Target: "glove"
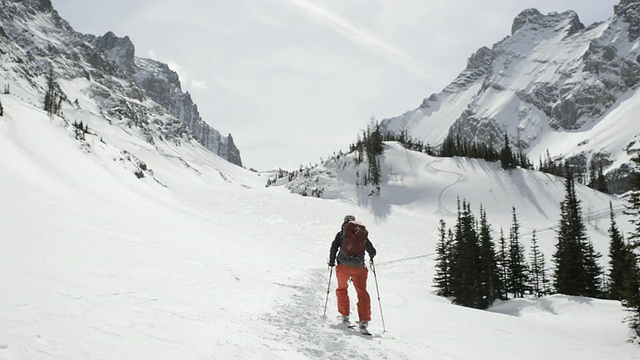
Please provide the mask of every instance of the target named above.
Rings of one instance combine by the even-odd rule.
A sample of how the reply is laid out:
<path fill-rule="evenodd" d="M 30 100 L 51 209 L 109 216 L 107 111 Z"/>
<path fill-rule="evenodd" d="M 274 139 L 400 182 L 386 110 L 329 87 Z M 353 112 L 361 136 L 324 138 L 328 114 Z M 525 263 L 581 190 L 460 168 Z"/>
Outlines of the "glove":
<path fill-rule="evenodd" d="M 327 262 L 328 266 L 333 267 L 335 266 L 335 263 L 333 262 L 328 262 L 328 264 Z"/>

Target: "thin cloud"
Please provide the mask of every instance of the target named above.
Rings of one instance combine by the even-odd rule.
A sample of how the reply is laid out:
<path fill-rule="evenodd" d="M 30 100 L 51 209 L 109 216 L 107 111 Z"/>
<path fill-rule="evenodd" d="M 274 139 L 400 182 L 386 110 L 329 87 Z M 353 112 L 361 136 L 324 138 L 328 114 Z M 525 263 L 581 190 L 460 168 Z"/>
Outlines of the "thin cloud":
<path fill-rule="evenodd" d="M 303 11 L 314 20 L 324 23 L 330 29 L 350 39 L 363 45 L 372 50 L 377 54 L 383 56 L 386 60 L 391 61 L 403 67 L 418 76 L 423 80 L 430 81 L 429 77 L 422 69 L 418 61 L 403 51 L 385 42 L 374 34 L 358 27 L 347 19 L 341 17 L 306 0 L 286 0 Z"/>
<path fill-rule="evenodd" d="M 194 79 L 194 80 L 191 81 L 191 87 L 195 89 L 203 90 L 207 90 L 208 88 L 206 82 Z"/>

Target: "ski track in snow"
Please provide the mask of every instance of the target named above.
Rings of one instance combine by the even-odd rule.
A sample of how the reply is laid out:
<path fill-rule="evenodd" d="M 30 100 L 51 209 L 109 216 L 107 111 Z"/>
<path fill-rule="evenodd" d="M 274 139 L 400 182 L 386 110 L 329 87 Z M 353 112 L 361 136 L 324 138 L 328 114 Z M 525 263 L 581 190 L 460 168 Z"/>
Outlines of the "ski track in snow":
<path fill-rule="evenodd" d="M 312 359 L 360 359 L 364 360 L 383 359 L 409 359 L 406 354 L 390 349 L 383 343 L 394 340 L 390 337 L 380 335 L 381 325 L 377 323 L 370 327 L 373 336 L 360 335 L 357 330 L 342 328 L 337 319 L 335 292 L 336 280 L 332 273 L 331 286 L 327 308 L 327 315 L 324 319 L 322 315 L 326 298 L 328 276 L 327 272 L 316 269 L 309 274 L 302 285 L 283 284 L 279 283 L 275 285 L 288 287 L 292 289 L 293 293 L 289 301 L 278 307 L 274 313 L 266 314 L 263 320 L 275 327 L 276 331 L 269 334 L 268 340 L 284 342 L 307 358 Z M 356 313 L 354 295 L 350 293 L 352 316 Z M 372 307 L 374 304 L 374 296 L 372 296 Z"/>
<path fill-rule="evenodd" d="M 439 162 L 442 160 L 435 160 L 428 163 L 425 167 L 425 171 L 428 171 L 430 169 L 435 172 L 446 173 L 453 174 L 458 176 L 457 180 L 451 184 L 443 188 L 438 197 L 438 206 L 437 213 L 449 215 L 453 215 L 456 213 L 446 209 L 444 204 L 443 197 L 445 192 L 450 188 L 461 182 L 466 180 L 467 176 L 456 172 L 448 171 L 437 169 L 432 166 L 433 163 Z"/>

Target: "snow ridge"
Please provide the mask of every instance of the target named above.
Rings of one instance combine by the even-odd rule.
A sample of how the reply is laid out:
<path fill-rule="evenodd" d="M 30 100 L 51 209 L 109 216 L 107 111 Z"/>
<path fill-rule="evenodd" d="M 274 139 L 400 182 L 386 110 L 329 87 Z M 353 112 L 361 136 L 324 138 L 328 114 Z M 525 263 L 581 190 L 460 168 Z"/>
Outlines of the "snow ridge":
<path fill-rule="evenodd" d="M 85 35 L 75 32 L 68 23 L 59 16 L 49 1 L 33 0 L 29 1 L 0 0 L 0 81 L 27 101 L 34 104 L 42 102 L 46 85 L 45 76 L 52 68 L 60 88 L 64 108 L 89 108 L 115 126 L 133 128 L 148 142 L 169 141 L 176 142 L 196 140 L 211 151 L 232 163 L 242 167 L 240 153 L 231 136 L 223 136 L 202 119 L 189 93 L 182 92 L 178 75 L 165 64 L 135 57 L 135 46 L 128 37 L 120 38 L 109 31 L 104 36 Z M 83 86 L 80 92 L 72 94 L 64 87 L 65 82 Z"/>
<path fill-rule="evenodd" d="M 640 65 L 638 61 L 640 42 L 636 33 L 636 12 L 640 3 L 633 1 L 623 1 L 616 8 L 616 14 L 605 22 L 585 27 L 573 11 L 543 15 L 536 9 L 523 10 L 514 20 L 511 35 L 489 48 L 484 47 L 470 57 L 467 68 L 440 93 L 429 96 L 421 106 L 400 116 L 383 120 L 381 125 L 389 131 L 398 133 L 405 130 L 411 135 L 432 146 L 438 146 L 449 135 L 458 136 L 463 140 L 492 144 L 497 150 L 502 147 L 505 133 L 535 164 L 548 153 L 555 159 L 570 159 L 588 173 L 591 164 L 601 164 L 616 193 L 623 193 L 628 187 L 622 179 L 626 177 L 630 157 L 640 149 L 636 138 L 640 132 L 640 124 L 620 117 L 621 113 L 629 113 L 638 106 L 635 95 L 640 82 Z M 605 137 L 599 130 L 611 127 L 622 130 L 618 135 Z"/>

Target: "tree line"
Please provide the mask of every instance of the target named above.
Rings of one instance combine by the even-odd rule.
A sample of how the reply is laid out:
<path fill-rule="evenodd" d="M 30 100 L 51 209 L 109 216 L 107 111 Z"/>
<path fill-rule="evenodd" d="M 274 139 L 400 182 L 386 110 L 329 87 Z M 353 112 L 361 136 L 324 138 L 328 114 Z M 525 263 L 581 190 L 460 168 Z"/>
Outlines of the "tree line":
<path fill-rule="evenodd" d="M 610 204 L 609 251 L 609 270 L 607 274 L 597 263 L 602 255 L 594 250 L 593 245 L 588 237 L 583 219 L 580 200 L 576 197 L 575 180 L 571 171 L 567 169 L 565 181 L 565 196 L 560 205 L 560 217 L 556 233 L 555 251 L 552 255 L 553 269 L 548 268 L 544 255 L 539 247 L 535 229 L 531 235 L 529 258 L 526 258 L 516 210 L 512 207 L 512 219 L 507 238 L 502 228 L 496 244 L 484 208 L 480 207 L 479 220 L 473 213 L 467 200 L 458 201 L 456 222 L 453 228 L 447 228 L 445 220 L 439 221 L 434 283 L 438 295 L 452 298 L 453 303 L 474 308 L 486 309 L 497 299 L 504 300 L 529 296 L 537 297 L 557 293 L 568 295 L 620 300 L 630 313 L 627 321 L 636 336 L 640 336 L 640 270 L 637 259 L 640 235 L 640 172 L 634 172 L 632 178 L 633 189 L 628 214 L 633 216 L 634 231 L 626 241 L 617 226 L 613 209 Z M 640 156 L 633 159 L 640 167 Z"/>
<path fill-rule="evenodd" d="M 494 141 L 484 142 L 472 142 L 456 134 L 450 133 L 443 141 L 440 147 L 435 149 L 419 140 L 409 136 L 405 130 L 397 134 L 389 133 L 384 135 L 385 141 L 397 141 L 408 149 L 423 152 L 433 156 L 442 157 L 464 157 L 484 160 L 490 162 L 499 162 L 502 168 L 507 170 L 517 168 L 536 170 L 564 178 L 567 174 L 566 168 L 572 168 L 574 180 L 581 184 L 605 193 L 610 193 L 604 172 L 602 163 L 595 159 L 591 159 L 588 175 L 585 166 L 575 161 L 562 161 L 554 160 L 547 151 L 544 161 L 541 157 L 537 168 L 517 145 L 517 151 L 513 150 L 507 134 L 504 134 L 503 146 L 498 151 L 491 145 Z"/>

